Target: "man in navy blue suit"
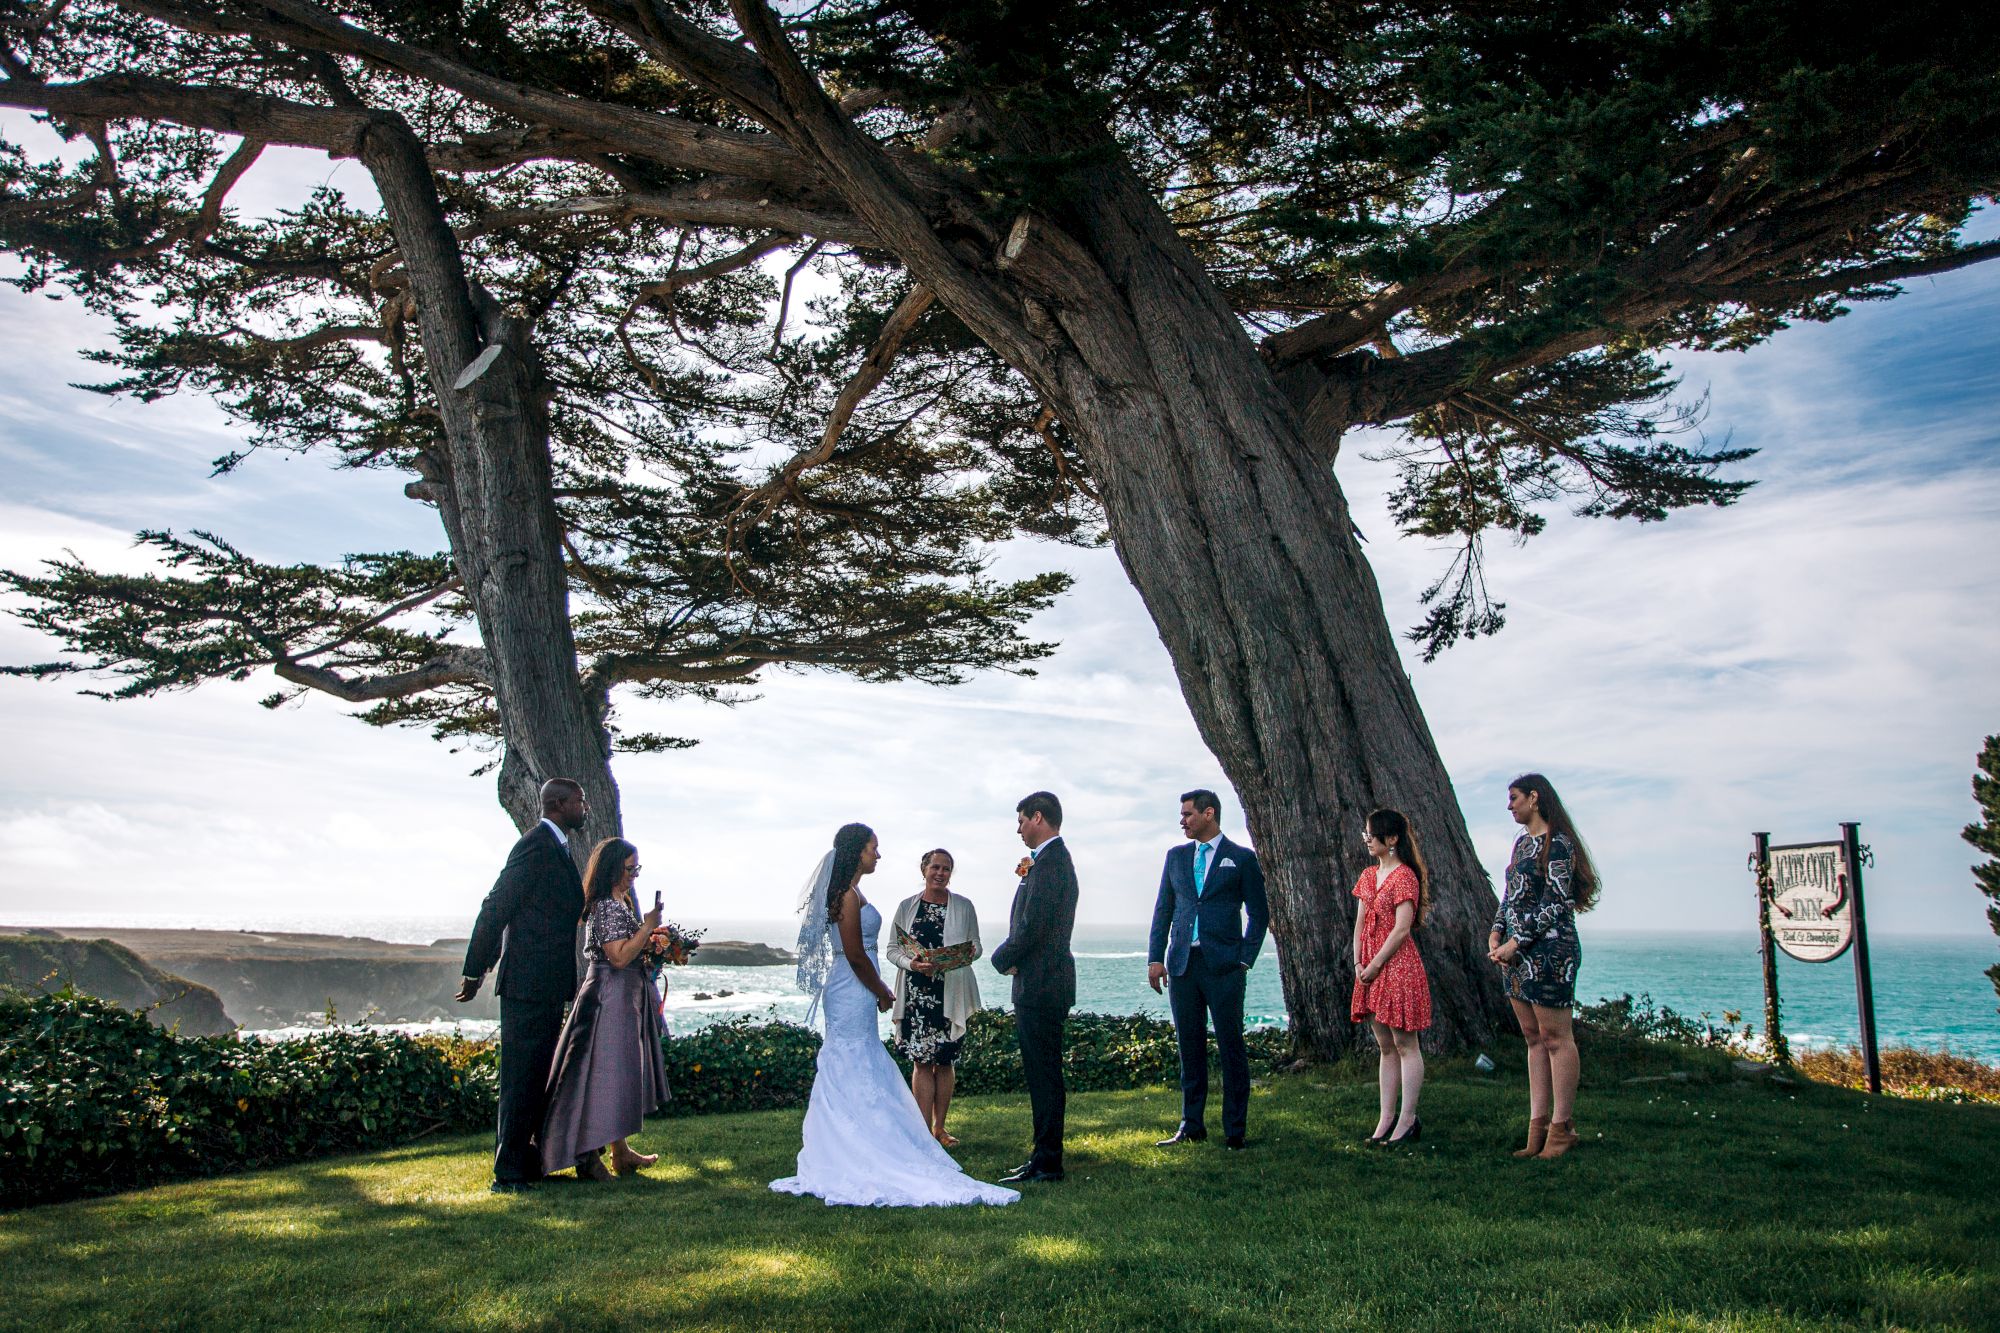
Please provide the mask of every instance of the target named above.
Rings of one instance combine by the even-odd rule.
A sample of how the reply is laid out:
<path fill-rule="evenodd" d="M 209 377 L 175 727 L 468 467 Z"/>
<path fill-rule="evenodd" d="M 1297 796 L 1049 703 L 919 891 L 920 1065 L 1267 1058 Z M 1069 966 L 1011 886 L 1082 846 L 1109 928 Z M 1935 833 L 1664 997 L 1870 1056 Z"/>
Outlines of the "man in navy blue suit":
<path fill-rule="evenodd" d="M 1212 1017 L 1223 1078 L 1222 1126 L 1226 1148 L 1244 1147 L 1250 1079 L 1243 1029 L 1247 972 L 1256 961 L 1269 924 L 1263 875 L 1255 853 L 1221 835 L 1219 796 L 1199 788 L 1181 796 L 1180 828 L 1192 840 L 1169 851 L 1166 857 L 1149 940 L 1148 984 L 1168 993 L 1177 1034 L 1183 1101 L 1181 1124 L 1159 1147 L 1206 1139 L 1205 1112 L 1208 1084 L 1207 1027 Z"/>

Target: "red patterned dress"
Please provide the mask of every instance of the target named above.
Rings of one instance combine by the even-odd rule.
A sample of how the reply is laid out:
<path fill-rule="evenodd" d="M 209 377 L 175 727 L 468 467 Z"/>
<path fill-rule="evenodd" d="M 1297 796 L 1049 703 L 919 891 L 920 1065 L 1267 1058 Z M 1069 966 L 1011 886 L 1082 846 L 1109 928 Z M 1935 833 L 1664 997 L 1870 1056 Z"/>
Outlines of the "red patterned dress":
<path fill-rule="evenodd" d="M 1421 1031 L 1431 1026 L 1431 1001 L 1427 975 L 1413 937 L 1406 939 L 1372 982 L 1364 983 L 1357 977 L 1350 1011 L 1356 1021 L 1371 1017 L 1398 1031 Z M 1378 866 L 1365 868 L 1353 889 L 1364 914 L 1361 933 L 1362 965 L 1372 960 L 1394 928 L 1397 905 L 1418 900 L 1419 886 L 1415 873 L 1408 865 L 1398 864 L 1378 889 Z"/>

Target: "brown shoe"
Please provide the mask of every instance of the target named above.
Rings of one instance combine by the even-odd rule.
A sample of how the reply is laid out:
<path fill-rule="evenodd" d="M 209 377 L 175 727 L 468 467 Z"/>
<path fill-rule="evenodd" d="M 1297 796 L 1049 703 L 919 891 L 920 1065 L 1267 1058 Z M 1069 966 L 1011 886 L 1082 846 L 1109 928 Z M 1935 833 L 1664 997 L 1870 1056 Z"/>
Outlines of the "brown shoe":
<path fill-rule="evenodd" d="M 613 1177 L 599 1156 L 593 1155 L 576 1163 L 575 1172 L 578 1179 L 606 1183 L 611 1181 Z"/>
<path fill-rule="evenodd" d="M 1513 1152 L 1513 1156 L 1519 1158 L 1530 1158 L 1538 1156 L 1543 1150 L 1549 1134 L 1550 1117 L 1535 1117 L 1530 1120 L 1526 1146 Z"/>
<path fill-rule="evenodd" d="M 1540 1160 L 1552 1160 L 1561 1156 L 1573 1147 L 1578 1141 L 1579 1136 L 1574 1132 L 1573 1121 L 1553 1122 L 1548 1129 L 1546 1142 L 1541 1152 L 1537 1155 Z"/>

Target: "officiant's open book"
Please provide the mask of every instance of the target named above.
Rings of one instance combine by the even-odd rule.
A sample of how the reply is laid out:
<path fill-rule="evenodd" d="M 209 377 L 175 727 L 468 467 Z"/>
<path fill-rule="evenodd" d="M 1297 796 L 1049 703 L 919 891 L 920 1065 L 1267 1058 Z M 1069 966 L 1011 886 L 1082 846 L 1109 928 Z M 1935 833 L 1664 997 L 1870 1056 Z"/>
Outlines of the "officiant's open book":
<path fill-rule="evenodd" d="M 971 941 L 934 948 L 925 948 L 911 932 L 899 925 L 896 929 L 897 946 L 914 960 L 932 962 L 942 971 L 967 965 L 975 960 L 975 944 Z"/>

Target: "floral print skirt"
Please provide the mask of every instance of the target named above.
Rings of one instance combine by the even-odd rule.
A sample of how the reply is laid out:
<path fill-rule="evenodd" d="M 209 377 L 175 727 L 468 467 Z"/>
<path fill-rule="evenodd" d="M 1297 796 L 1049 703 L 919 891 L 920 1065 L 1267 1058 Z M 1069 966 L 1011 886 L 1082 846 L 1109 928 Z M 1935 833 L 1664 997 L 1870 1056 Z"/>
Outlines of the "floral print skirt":
<path fill-rule="evenodd" d="M 951 1040 L 951 1025 L 945 1010 L 943 975 L 906 974 L 905 1008 L 897 1030 L 898 1047 L 906 1058 L 915 1063 L 952 1065 L 957 1061 L 962 1041 Z M 912 935 L 924 949 L 939 949 L 944 943 L 945 905 L 920 901 L 910 928 Z"/>
<path fill-rule="evenodd" d="M 1503 969 L 1506 991 L 1510 999 L 1548 1008 L 1569 1008 L 1575 1003 L 1575 985 L 1580 963 L 1580 943 L 1573 927 L 1520 949 L 1512 966 Z"/>

